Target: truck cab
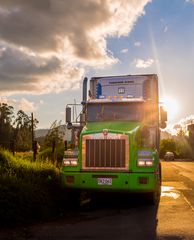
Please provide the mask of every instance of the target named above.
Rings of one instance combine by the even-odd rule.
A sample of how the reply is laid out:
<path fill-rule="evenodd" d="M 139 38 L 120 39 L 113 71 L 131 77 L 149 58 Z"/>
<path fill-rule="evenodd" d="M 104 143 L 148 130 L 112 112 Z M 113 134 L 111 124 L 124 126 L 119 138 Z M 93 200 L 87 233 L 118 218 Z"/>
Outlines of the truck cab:
<path fill-rule="evenodd" d="M 131 192 L 146 193 L 150 198 L 153 203 L 158 202 L 160 194 L 161 178 L 161 169 L 159 157 L 160 127 L 165 127 L 166 121 L 166 114 L 161 108 L 159 112 L 158 93 L 158 77 L 154 74 L 148 74 L 144 75 L 130 75 L 120 76 L 98 77 L 92 78 L 90 81 L 89 97 L 87 97 L 87 81 L 85 78 L 83 93 L 82 112 L 80 116 L 80 124 L 71 122 L 71 111 L 70 105 L 67 106 L 66 117 L 68 127 L 72 129 L 74 144 L 72 144 L 73 148 L 65 151 L 65 155 L 61 172 L 62 182 L 65 188 L 73 190 L 77 190 L 117 192 Z"/>

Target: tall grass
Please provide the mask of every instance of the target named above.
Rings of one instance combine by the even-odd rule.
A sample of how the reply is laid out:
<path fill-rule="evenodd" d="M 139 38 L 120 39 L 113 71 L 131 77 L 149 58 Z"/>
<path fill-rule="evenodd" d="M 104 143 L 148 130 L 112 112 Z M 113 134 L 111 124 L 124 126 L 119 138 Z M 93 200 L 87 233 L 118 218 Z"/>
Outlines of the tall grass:
<path fill-rule="evenodd" d="M 32 151 L 28 151 L 26 152 L 15 152 L 15 157 L 23 160 L 33 161 L 33 152 Z"/>
<path fill-rule="evenodd" d="M 54 167 L 51 163 L 43 162 L 31 162 L 18 156 L 13 157 L 10 152 L 0 149 L 0 223 L 5 225 L 13 223 L 26 221 L 30 221 L 34 219 L 46 218 L 54 215 L 59 213 L 61 195 L 62 191 L 60 187 L 59 174 L 58 169 Z"/>
<path fill-rule="evenodd" d="M 54 154 L 52 151 L 52 148 L 50 147 L 45 148 L 41 151 L 38 154 L 37 159 L 40 161 L 51 161 L 51 163 L 54 159 L 55 161 L 55 163 L 59 165 L 61 165 L 63 159 L 64 153 L 64 146 L 58 146 L 55 150 Z"/>

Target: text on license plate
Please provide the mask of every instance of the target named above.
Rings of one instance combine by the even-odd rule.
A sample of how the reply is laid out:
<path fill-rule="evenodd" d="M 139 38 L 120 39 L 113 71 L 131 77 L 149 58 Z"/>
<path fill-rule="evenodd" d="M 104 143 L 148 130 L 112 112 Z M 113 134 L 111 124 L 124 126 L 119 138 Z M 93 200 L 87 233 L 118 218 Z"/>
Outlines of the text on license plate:
<path fill-rule="evenodd" d="M 112 178 L 98 178 L 97 181 L 98 181 L 98 185 L 112 185 Z"/>

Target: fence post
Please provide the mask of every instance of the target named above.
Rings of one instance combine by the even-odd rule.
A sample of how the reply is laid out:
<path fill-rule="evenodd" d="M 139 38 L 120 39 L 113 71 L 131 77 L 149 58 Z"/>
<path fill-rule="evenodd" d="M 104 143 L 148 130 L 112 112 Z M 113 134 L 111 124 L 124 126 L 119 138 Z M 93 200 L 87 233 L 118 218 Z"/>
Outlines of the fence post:
<path fill-rule="evenodd" d="M 33 113 L 31 113 L 31 129 L 32 141 L 32 145 L 33 157 L 33 161 L 37 160 L 36 159 L 36 151 L 35 147 L 34 134 L 34 122 Z"/>
<path fill-rule="evenodd" d="M 55 160 L 55 153 L 56 147 L 56 143 L 55 139 L 53 139 L 52 144 L 52 161 L 54 166 Z"/>
<path fill-rule="evenodd" d="M 15 140 L 11 140 L 10 145 L 10 149 L 14 157 L 15 155 Z"/>

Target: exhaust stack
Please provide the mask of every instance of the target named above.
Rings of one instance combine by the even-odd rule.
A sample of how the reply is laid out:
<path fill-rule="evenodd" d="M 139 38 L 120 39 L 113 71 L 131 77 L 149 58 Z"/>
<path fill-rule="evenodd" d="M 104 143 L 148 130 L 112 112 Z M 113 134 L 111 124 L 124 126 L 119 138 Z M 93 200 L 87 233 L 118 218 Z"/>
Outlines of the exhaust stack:
<path fill-rule="evenodd" d="M 86 103 L 87 99 L 87 82 L 88 80 L 86 76 L 83 81 L 83 99 L 82 104 L 84 105 Z"/>

